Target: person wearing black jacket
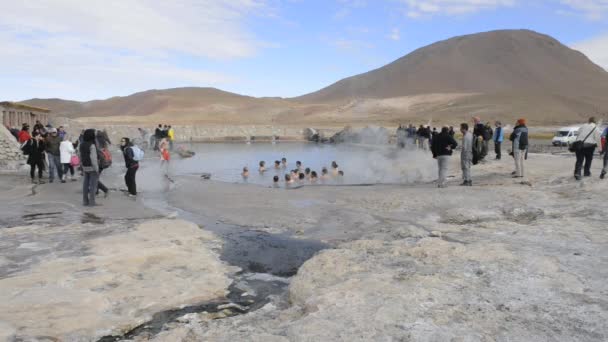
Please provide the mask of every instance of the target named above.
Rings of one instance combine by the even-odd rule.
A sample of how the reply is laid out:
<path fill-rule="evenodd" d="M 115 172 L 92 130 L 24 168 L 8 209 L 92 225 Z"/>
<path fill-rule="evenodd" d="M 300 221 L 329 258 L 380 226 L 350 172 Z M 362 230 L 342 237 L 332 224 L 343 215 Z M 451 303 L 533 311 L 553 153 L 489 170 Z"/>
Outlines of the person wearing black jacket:
<path fill-rule="evenodd" d="M 121 150 L 122 150 L 125 162 L 125 166 L 127 167 L 127 171 L 124 178 L 127 188 L 128 188 L 129 196 L 133 197 L 137 195 L 136 180 L 136 173 L 139 167 L 139 163 L 134 158 L 134 153 L 132 147 L 133 145 L 128 137 L 123 137 L 121 140 Z"/>
<path fill-rule="evenodd" d="M 29 139 L 24 148 L 28 154 L 27 164 L 31 165 L 30 166 L 30 174 L 32 183 L 36 183 L 35 180 L 35 171 L 38 167 L 38 184 L 43 184 L 44 182 L 42 179 L 43 175 L 45 154 L 45 145 L 44 140 L 41 136 L 38 131 L 34 131 L 30 140 Z"/>
<path fill-rule="evenodd" d="M 83 206 L 95 206 L 95 195 L 97 191 L 99 175 L 98 153 L 100 153 L 96 145 L 95 129 L 88 129 L 84 131 L 82 144 L 80 146 L 81 163 L 83 172 Z"/>
<path fill-rule="evenodd" d="M 516 169 L 513 174 L 513 178 L 520 178 L 524 177 L 524 161 L 526 158 L 528 146 L 528 129 L 526 126 L 526 121 L 523 117 L 517 120 L 517 123 L 513 131 L 510 136 L 510 141 L 512 141 L 512 154 L 515 161 L 515 165 Z"/>
<path fill-rule="evenodd" d="M 444 126 L 441 130 L 435 137 L 432 141 L 431 149 L 433 156 L 433 158 L 437 159 L 438 165 L 438 171 L 439 175 L 438 182 L 438 187 L 441 188 L 447 187 L 446 183 L 448 168 L 449 157 L 452 155 L 452 152 L 458 145 L 454 138 L 450 136 L 448 127 Z"/>
<path fill-rule="evenodd" d="M 480 162 L 484 161 L 487 154 L 488 147 L 488 143 L 486 139 L 487 134 L 485 125 L 481 121 L 480 117 L 473 117 L 474 126 L 473 128 L 474 144 L 474 148 L 477 153 L 477 161 Z"/>

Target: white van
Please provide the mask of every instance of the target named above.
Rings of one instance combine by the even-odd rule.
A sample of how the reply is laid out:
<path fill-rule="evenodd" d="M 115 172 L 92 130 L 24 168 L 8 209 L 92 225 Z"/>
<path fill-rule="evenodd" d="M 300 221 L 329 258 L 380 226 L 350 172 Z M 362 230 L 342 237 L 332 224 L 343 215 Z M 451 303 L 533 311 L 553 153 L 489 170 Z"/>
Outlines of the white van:
<path fill-rule="evenodd" d="M 577 138 L 580 126 L 571 126 L 567 127 L 563 127 L 558 130 L 552 140 L 552 144 L 555 146 L 567 146 L 574 142 Z"/>

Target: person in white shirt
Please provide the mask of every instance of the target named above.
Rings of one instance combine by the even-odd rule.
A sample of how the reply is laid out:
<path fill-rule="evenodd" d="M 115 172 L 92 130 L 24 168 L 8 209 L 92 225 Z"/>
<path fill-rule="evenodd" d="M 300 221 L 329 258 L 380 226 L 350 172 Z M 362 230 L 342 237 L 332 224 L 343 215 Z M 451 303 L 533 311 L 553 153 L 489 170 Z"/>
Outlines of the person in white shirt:
<path fill-rule="evenodd" d="M 76 153 L 73 143 L 69 140 L 69 136 L 66 134 L 63 141 L 59 144 L 60 157 L 60 161 L 62 165 L 63 169 L 63 173 L 61 181 L 65 182 L 67 177 L 68 169 L 70 172 L 72 181 L 76 181 L 74 169 L 73 165 L 71 163 L 72 156 Z"/>
<path fill-rule="evenodd" d="M 601 131 L 597 124 L 595 117 L 590 117 L 587 124 L 583 125 L 579 130 L 577 138 L 575 143 L 578 145 L 575 151 L 576 155 L 576 161 L 574 175 L 576 180 L 580 180 L 584 161 L 584 177 L 590 177 L 591 173 L 590 170 L 595 150 L 598 146 L 601 146 Z"/>
<path fill-rule="evenodd" d="M 468 123 L 461 123 L 460 130 L 463 135 L 462 141 L 461 162 L 461 167 L 463 175 L 463 181 L 462 186 L 472 186 L 471 173 L 471 168 L 473 157 L 473 135 L 469 130 Z"/>

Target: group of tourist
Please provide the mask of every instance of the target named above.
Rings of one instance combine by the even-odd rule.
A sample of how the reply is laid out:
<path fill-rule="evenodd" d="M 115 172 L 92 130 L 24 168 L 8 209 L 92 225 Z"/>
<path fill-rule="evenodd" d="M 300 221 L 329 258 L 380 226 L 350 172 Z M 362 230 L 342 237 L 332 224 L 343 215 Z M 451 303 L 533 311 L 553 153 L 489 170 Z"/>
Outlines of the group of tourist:
<path fill-rule="evenodd" d="M 149 146 L 155 151 L 161 151 L 161 144 L 166 144 L 166 146 L 171 152 L 173 149 L 173 145 L 175 138 L 175 132 L 171 125 L 159 124 L 155 129 L 154 134 L 149 137 Z M 147 131 L 139 129 L 143 139 L 147 142 L 145 135 L 147 135 Z"/>
<path fill-rule="evenodd" d="M 21 144 L 21 150 L 27 157 L 27 163 L 30 167 L 30 176 L 33 184 L 44 184 L 43 172 L 48 170 L 48 182 L 53 183 L 56 179 L 62 183 L 66 183 L 68 176 L 71 181 L 77 181 L 75 169 L 78 170 L 83 180 L 83 206 L 96 206 L 95 197 L 101 190 L 106 198 L 109 194 L 109 190 L 100 179 L 103 170 L 111 166 L 112 162 L 112 156 L 109 150 L 111 142 L 106 131 L 91 129 L 83 130 L 78 138 L 72 141 L 62 126 L 55 128 L 50 125 L 43 126 L 38 121 L 30 134 L 30 125 L 24 124 L 21 130 L 15 134 L 16 138 Z M 137 193 L 135 174 L 139 166 L 139 160 L 137 156 L 139 148 L 133 145 L 128 138 L 122 138 L 121 147 L 127 169 L 125 180 L 129 196 L 135 197 Z"/>
<path fill-rule="evenodd" d="M 473 117 L 473 132 L 470 131 L 468 123 L 462 123 L 459 128 L 462 134 L 461 151 L 462 186 L 472 186 L 471 171 L 471 166 L 484 161 L 488 153 L 489 141 L 493 141 L 497 160 L 501 159 L 502 143 L 504 139 L 504 131 L 500 121 L 495 121 L 495 130 L 492 129 L 489 123 L 483 124 L 479 117 Z M 580 128 L 576 140 L 570 148 L 576 155 L 574 174 L 575 180 L 581 180 L 582 176 L 591 177 L 591 166 L 595 151 L 599 146 L 603 159 L 603 168 L 600 174 L 600 179 L 604 179 L 608 171 L 608 154 L 606 146 L 606 138 L 608 134 L 608 127 L 602 132 L 595 117 L 590 117 L 587 123 Z M 450 127 L 444 126 L 438 134 L 431 134 L 430 143 L 430 149 L 438 164 L 438 188 L 446 187 L 448 161 L 453 151 L 458 145 Z M 514 159 L 515 169 L 512 173 L 512 178 L 524 178 L 524 164 L 528 157 L 529 139 L 529 134 L 525 118 L 519 118 L 509 138 L 512 147 L 510 154 Z M 427 139 L 425 134 L 421 139 Z M 417 139 L 420 139 L 417 131 Z"/>
<path fill-rule="evenodd" d="M 95 196 L 101 191 L 108 197 L 109 190 L 100 179 L 102 172 L 111 165 L 112 157 L 109 149 L 111 142 L 105 130 L 86 129 L 82 131 L 78 139 L 72 141 L 62 126 L 55 128 L 50 125 L 43 126 L 40 122 L 36 122 L 31 132 L 28 124 L 24 124 L 20 130 L 10 130 L 19 142 L 30 166 L 30 175 L 32 183 L 43 184 L 43 171 L 48 170 L 48 182 L 53 183 L 56 179 L 64 184 L 67 180 L 76 181 L 75 170 L 79 171 L 83 179 L 83 205 L 95 206 Z M 472 186 L 471 171 L 472 165 L 485 162 L 489 148 L 489 141 L 493 142 L 497 161 L 501 159 L 504 130 L 500 121 L 495 121 L 493 130 L 489 123 L 482 123 L 479 117 L 473 117 L 472 129 L 467 122 L 460 125 L 461 139 L 461 154 L 462 186 Z M 445 126 L 439 130 L 422 125 L 418 128 L 401 126 L 397 129 L 397 139 L 400 147 L 411 145 L 431 152 L 438 164 L 438 187 L 442 188 L 447 186 L 447 178 L 449 157 L 458 146 L 453 127 Z M 571 148 L 576 155 L 574 174 L 576 180 L 591 176 L 590 170 L 595 152 L 598 147 L 603 155 L 603 168 L 599 177 L 603 180 L 608 172 L 608 155 L 606 146 L 607 128 L 602 131 L 595 118 L 591 117 L 580 129 L 577 137 Z M 344 174 L 335 161 L 329 167 L 323 167 L 320 174 L 297 161 L 294 169 L 289 170 L 286 157 L 274 162 L 274 167 L 268 169 L 264 160 L 259 162 L 258 173 L 263 176 L 272 169 L 276 172 L 271 183 L 277 188 L 282 181 L 287 187 L 298 185 L 334 182 L 338 183 L 342 182 Z M 528 131 L 525 118 L 520 118 L 509 137 L 511 144 L 511 155 L 514 159 L 515 169 L 512 173 L 512 178 L 523 178 L 528 152 L 529 142 Z M 135 175 L 139 167 L 139 162 L 143 157 L 143 151 L 127 137 L 121 139 L 120 146 L 127 170 L 124 178 L 128 191 L 128 195 L 133 197 L 137 195 Z M 170 153 L 173 147 L 174 132 L 171 126 L 159 125 L 151 139 L 151 147 L 160 153 L 161 169 L 168 173 Z M 249 169 L 244 166 L 241 176 L 246 182 L 249 177 Z"/>
<path fill-rule="evenodd" d="M 273 168 L 267 168 L 265 161 L 259 161 L 258 173 L 262 176 L 266 175 L 269 171 L 273 170 L 275 174 L 272 180 L 272 187 L 280 187 L 281 181 L 283 181 L 285 186 L 288 187 L 299 185 L 320 183 L 324 184 L 331 181 L 341 183 L 345 173 L 340 169 L 336 161 L 331 162 L 331 168 L 326 167 L 322 167 L 320 176 L 316 171 L 304 166 L 301 161 L 296 161 L 295 169 L 289 170 L 287 160 L 284 156 L 281 160 L 275 160 Z M 241 175 L 244 181 L 247 181 L 250 175 L 248 167 L 244 166 Z"/>

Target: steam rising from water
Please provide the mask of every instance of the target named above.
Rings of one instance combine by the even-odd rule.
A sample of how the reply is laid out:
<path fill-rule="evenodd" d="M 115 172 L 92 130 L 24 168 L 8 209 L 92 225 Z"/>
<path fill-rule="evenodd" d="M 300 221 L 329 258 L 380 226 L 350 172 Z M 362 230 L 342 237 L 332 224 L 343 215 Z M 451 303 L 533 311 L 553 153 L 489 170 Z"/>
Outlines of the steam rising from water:
<path fill-rule="evenodd" d="M 330 145 L 323 145 L 304 143 L 281 143 L 275 144 L 263 143 L 247 145 L 225 143 L 227 144 L 193 144 L 189 148 L 197 152 L 191 159 L 182 159 L 175 153 L 171 162 L 171 173 L 175 175 L 211 173 L 214 180 L 230 182 L 243 182 L 240 173 L 245 165 L 251 170 L 248 182 L 267 186 L 271 185 L 273 176 L 278 175 L 283 185 L 283 177 L 286 170 L 274 170 L 274 161 L 286 157 L 288 161 L 287 172 L 295 167 L 296 161 L 301 161 L 304 168 L 309 167 L 320 175 L 322 167 L 330 168 L 332 161 L 336 161 L 345 174 L 342 184 L 407 183 L 433 180 L 436 172 L 436 166 L 429 153 L 413 149 L 400 149 L 387 145 L 352 144 Z M 150 173 L 151 177 L 157 179 L 162 177 L 155 167 L 146 166 L 146 173 Z M 257 172 L 259 160 L 265 160 L 268 171 L 262 175 Z M 147 159 L 145 163 L 155 165 L 161 163 L 156 159 Z M 142 174 L 142 181 L 147 183 L 147 177 Z M 377 135 L 369 135 L 377 140 Z M 338 183 L 333 180 L 327 183 Z"/>

